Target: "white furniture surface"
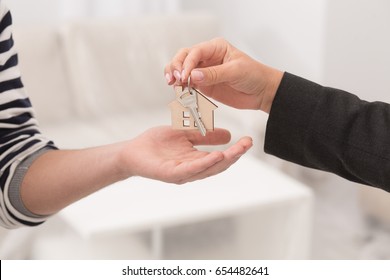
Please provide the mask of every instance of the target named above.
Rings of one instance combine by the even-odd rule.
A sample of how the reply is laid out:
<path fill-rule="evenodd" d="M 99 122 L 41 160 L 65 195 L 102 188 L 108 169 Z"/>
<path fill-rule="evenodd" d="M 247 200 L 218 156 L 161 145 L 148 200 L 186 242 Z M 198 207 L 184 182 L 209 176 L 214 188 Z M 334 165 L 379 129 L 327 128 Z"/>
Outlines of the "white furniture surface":
<path fill-rule="evenodd" d="M 245 156 L 235 165 L 222 174 L 203 180 L 179 186 L 142 178 L 133 178 L 113 185 L 76 203 L 58 214 L 68 231 L 60 233 L 47 231 L 35 241 L 40 250 L 35 250 L 34 258 L 43 259 L 81 259 L 85 258 L 128 259 L 304 259 L 309 257 L 313 198 L 307 187 L 284 175 L 251 156 Z"/>
<path fill-rule="evenodd" d="M 305 186 L 269 167 L 253 156 L 261 152 L 266 116 L 258 112 L 236 110 L 217 104 L 219 108 L 215 112 L 216 127 L 223 127 L 232 131 L 232 142 L 245 135 L 253 136 L 254 146 L 249 154 L 223 174 L 182 186 L 175 186 L 142 178 L 134 178 L 118 183 L 72 205 L 39 227 L 8 232 L 0 231 L 0 254 L 1 258 L 63 259 L 151 259 L 155 258 L 170 259 L 238 259 L 243 258 L 294 259 L 309 258 L 310 244 L 312 194 Z M 67 23 L 61 26 L 16 26 L 14 37 L 19 53 L 22 78 L 37 113 L 43 132 L 61 148 L 83 148 L 131 138 L 153 126 L 170 124 L 169 102 L 174 99 L 174 90 L 166 85 L 162 69 L 178 49 L 218 36 L 218 24 L 214 17 L 202 14 L 186 14 L 100 21 L 93 20 Z"/>

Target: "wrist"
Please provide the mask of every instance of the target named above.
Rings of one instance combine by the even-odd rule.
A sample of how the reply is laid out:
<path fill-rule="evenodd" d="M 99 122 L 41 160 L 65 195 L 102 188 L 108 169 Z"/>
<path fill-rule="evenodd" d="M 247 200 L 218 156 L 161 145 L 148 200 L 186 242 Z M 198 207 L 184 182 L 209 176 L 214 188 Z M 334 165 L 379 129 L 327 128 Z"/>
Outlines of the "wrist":
<path fill-rule="evenodd" d="M 265 79 L 267 82 L 264 92 L 263 99 L 261 103 L 260 110 L 261 110 L 269 114 L 276 94 L 284 74 L 282 71 L 269 67 L 267 67 L 267 71 L 265 75 Z"/>
<path fill-rule="evenodd" d="M 118 178 L 118 180 L 124 180 L 135 175 L 134 169 L 133 171 L 134 165 L 131 161 L 130 163 L 132 157 L 128 157 L 128 151 L 133 151 L 131 150 L 133 149 L 128 146 L 131 145 L 131 141 L 124 141 L 126 142 L 117 143 L 116 146 L 113 166 L 114 166 L 115 173 L 117 174 Z"/>

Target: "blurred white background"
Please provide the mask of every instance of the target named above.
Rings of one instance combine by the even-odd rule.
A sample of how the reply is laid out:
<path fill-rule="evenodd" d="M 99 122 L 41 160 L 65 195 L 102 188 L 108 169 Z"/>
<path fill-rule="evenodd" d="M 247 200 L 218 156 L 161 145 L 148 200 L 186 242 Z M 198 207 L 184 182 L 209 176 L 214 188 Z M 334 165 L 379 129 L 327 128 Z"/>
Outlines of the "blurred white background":
<path fill-rule="evenodd" d="M 238 47 L 265 62 L 320 81 L 323 76 L 323 64 L 325 52 L 326 16 L 329 1 L 321 0 L 312 1 L 308 0 L 293 1 L 279 0 L 272 1 L 260 0 L 247 0 L 243 1 L 233 0 L 201 0 L 197 1 L 185 0 L 112 0 L 108 1 L 100 0 L 39 0 L 35 1 L 21 0 L 10 0 L 7 5 L 12 9 L 15 24 L 34 24 L 57 25 L 65 21 L 83 18 L 114 18 L 140 16 L 154 14 L 170 14 L 189 12 L 208 12 L 218 17 L 220 21 L 221 36 L 225 37 Z"/>
<path fill-rule="evenodd" d="M 255 58 L 273 66 L 329 86 L 340 88 L 355 93 L 363 99 L 390 102 L 390 2 L 386 0 L 365 1 L 361 0 L 211 0 L 32 0 L 8 0 L 7 2 L 13 13 L 15 26 L 19 26 L 32 24 L 43 25 L 59 25 L 65 22 L 85 18 L 101 19 L 139 17 L 153 14 L 174 14 L 196 12 L 206 12 L 217 17 L 221 35 Z M 373 206 L 379 201 L 378 197 L 385 200 L 384 204 L 390 204 L 389 194 L 379 191 L 373 192 L 368 188 L 347 182 L 334 176 L 283 163 L 265 156 L 263 158 L 313 188 L 316 194 L 316 199 L 312 258 L 329 259 L 390 258 L 390 219 L 386 219 L 388 209 L 379 211 Z M 174 25 L 171 32 L 175 32 Z"/>

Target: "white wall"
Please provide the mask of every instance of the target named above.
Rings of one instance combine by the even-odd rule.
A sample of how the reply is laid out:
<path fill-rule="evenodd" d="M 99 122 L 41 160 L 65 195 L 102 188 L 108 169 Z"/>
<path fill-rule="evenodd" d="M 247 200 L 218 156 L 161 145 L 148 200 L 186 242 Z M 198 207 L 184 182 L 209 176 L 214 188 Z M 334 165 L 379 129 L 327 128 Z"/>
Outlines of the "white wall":
<path fill-rule="evenodd" d="M 234 44 L 249 53 L 254 57 L 274 66 L 318 81 L 322 81 L 323 72 L 324 44 L 326 0 L 301 0 L 297 1 L 275 0 L 199 0 L 195 1 L 182 0 L 182 7 L 184 11 L 197 10 L 207 11 L 216 15 L 220 18 L 221 22 L 222 35 Z"/>
<path fill-rule="evenodd" d="M 15 0 L 5 0 L 13 13 L 15 24 L 28 24 L 32 23 L 51 24 L 57 24 L 62 21 L 80 17 L 114 17 L 140 15 L 151 13 L 162 13 L 204 11 L 214 14 L 221 19 L 221 35 L 256 58 L 281 69 L 293 72 L 318 81 L 322 81 L 323 60 L 324 56 L 325 8 L 326 0 L 301 0 L 297 1 L 281 0 L 143 0 Z"/>
<path fill-rule="evenodd" d="M 174 12 L 178 9 L 180 0 L 33 0 L 5 0 L 7 4 L 11 9 L 16 23 L 23 24 L 37 23 L 40 24 L 57 24 L 65 20 L 83 17 L 121 17 L 126 16 L 141 15 L 149 13 L 165 13 Z"/>
<path fill-rule="evenodd" d="M 328 0 L 325 64 L 325 80 L 327 84 L 353 92 L 362 98 L 371 101 L 378 100 L 390 102 L 390 1 L 386 0 L 373 0 L 369 1 L 359 0 Z"/>
<path fill-rule="evenodd" d="M 20 23 L 32 24 L 39 23 L 52 23 L 57 22 L 61 14 L 60 0 L 53 1 L 51 0 L 37 0 L 33 1 L 23 0 L 3 0 L 6 4 L 11 10 L 14 20 L 17 24 Z"/>

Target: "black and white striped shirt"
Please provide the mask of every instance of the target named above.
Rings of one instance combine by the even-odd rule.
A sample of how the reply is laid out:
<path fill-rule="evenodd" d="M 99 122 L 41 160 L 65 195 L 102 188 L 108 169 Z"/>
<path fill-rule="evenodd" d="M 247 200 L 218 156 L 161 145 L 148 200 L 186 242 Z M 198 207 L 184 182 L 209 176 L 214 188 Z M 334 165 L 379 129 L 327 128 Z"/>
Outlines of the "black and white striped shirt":
<path fill-rule="evenodd" d="M 40 132 L 38 126 L 31 103 L 25 92 L 18 67 L 18 57 L 14 45 L 12 34 L 12 20 L 10 12 L 2 0 L 0 0 L 0 185 L 1 189 L 0 196 L 0 226 L 7 228 L 15 228 L 24 225 L 32 226 L 37 225 L 45 221 L 46 217 L 39 217 L 28 211 L 24 206 L 20 197 L 20 184 L 31 162 L 38 156 L 49 149 L 55 149 L 54 144 L 43 136 Z"/>

